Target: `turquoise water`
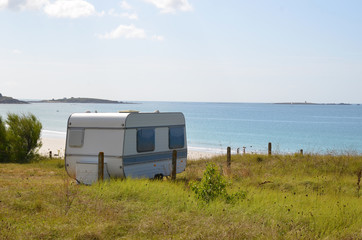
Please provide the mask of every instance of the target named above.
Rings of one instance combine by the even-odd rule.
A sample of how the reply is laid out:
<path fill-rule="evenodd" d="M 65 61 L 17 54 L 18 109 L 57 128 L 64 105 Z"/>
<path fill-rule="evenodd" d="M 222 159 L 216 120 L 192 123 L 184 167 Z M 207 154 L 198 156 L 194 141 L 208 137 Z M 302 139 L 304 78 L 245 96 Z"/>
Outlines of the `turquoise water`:
<path fill-rule="evenodd" d="M 296 152 L 302 149 L 306 152 L 325 152 L 335 151 L 339 153 L 347 151 L 362 154 L 362 106 L 358 105 L 285 105 L 250 103 L 202 103 L 180 102 L 142 102 L 135 104 L 89 104 L 41 103 L 22 105 L 0 105 L 0 115 L 6 118 L 7 112 L 20 113 L 31 112 L 39 118 L 43 125 L 43 137 L 65 137 L 67 120 L 70 114 L 76 112 L 94 111 L 103 112 L 114 112 L 131 109 L 150 112 L 155 110 L 166 111 L 179 111 L 185 114 L 186 119 L 188 146 L 193 150 L 217 152 L 224 152 L 228 145 L 233 149 L 246 147 L 246 152 L 266 152 L 268 142 L 272 142 L 274 151 L 285 153 Z"/>

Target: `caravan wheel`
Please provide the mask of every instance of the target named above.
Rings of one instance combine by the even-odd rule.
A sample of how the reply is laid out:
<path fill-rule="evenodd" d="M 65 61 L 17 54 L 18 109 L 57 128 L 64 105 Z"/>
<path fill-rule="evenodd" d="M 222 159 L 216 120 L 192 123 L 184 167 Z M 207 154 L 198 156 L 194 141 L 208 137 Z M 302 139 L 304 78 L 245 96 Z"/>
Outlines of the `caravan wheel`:
<path fill-rule="evenodd" d="M 156 174 L 154 177 L 155 180 L 162 180 L 163 178 L 163 174 Z"/>

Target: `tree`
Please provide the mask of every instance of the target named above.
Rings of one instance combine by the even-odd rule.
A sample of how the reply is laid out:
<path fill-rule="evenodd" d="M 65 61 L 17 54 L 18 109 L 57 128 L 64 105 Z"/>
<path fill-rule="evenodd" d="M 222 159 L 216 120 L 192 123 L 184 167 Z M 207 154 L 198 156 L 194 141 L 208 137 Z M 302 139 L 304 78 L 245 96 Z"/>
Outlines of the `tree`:
<path fill-rule="evenodd" d="M 23 114 L 21 116 L 14 114 L 9 113 L 8 117 L 6 122 L 8 126 L 7 133 L 7 138 L 9 149 L 9 153 L 11 161 L 14 162 L 26 163 L 31 161 L 36 155 L 38 150 L 42 144 L 40 138 L 42 127 L 42 125 L 38 119 L 32 114 L 27 115 Z"/>
<path fill-rule="evenodd" d="M 4 120 L 3 122 L 1 115 L 0 117 L 0 162 L 4 162 L 8 161 L 8 143 L 6 133 L 6 128 Z"/>

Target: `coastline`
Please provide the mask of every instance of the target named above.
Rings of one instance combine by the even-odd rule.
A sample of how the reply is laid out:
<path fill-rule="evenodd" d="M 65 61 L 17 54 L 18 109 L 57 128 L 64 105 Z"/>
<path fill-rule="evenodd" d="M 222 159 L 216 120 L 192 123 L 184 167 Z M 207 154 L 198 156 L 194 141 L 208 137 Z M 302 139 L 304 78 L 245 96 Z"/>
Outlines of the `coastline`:
<path fill-rule="evenodd" d="M 41 139 L 42 143 L 42 147 L 38 151 L 39 154 L 43 156 L 49 156 L 49 153 L 51 150 L 53 158 L 54 157 L 64 158 L 65 154 L 65 144 L 66 140 L 65 133 L 56 131 L 47 131 L 43 133 Z M 202 159 L 225 155 L 227 154 L 226 148 L 206 148 L 202 147 L 188 146 L 187 149 L 187 159 L 192 161 Z M 304 153 L 331 154 L 338 155 L 359 155 L 360 153 L 354 149 L 350 150 L 347 148 L 344 150 L 335 150 L 331 149 L 310 151 L 304 151 Z M 273 154 L 292 154 L 299 153 L 301 149 L 294 151 L 280 152 L 277 145 L 273 149 Z M 267 154 L 267 151 L 255 150 L 247 149 L 246 152 L 248 154 Z M 231 148 L 231 154 L 238 154 L 238 150 L 234 148 Z M 243 149 L 239 149 L 239 153 L 243 155 Z"/>
<path fill-rule="evenodd" d="M 65 138 L 57 137 L 44 137 L 44 135 L 41 139 L 42 143 L 42 147 L 39 150 L 39 154 L 45 156 L 49 156 L 49 152 L 52 151 L 52 156 L 55 157 L 64 158 L 65 152 L 65 143 L 66 139 Z M 224 153 L 207 152 L 195 150 L 196 149 L 192 150 L 188 149 L 188 155 L 187 159 L 190 160 L 196 160 L 204 158 L 209 158 L 215 156 L 221 155 Z"/>
<path fill-rule="evenodd" d="M 355 104 L 348 106 L 326 106 L 318 105 L 299 107 L 295 108 L 290 105 L 236 103 L 232 104 L 213 103 L 157 102 L 143 102 L 135 109 L 143 112 L 151 112 L 158 108 L 161 112 L 173 111 L 184 112 L 187 125 L 188 151 L 207 152 L 225 154 L 228 146 L 232 147 L 232 153 L 236 153 L 237 149 L 242 153 L 245 146 L 246 153 L 267 154 L 268 142 L 272 143 L 273 152 L 283 154 L 295 153 L 303 149 L 305 153 L 311 153 L 326 154 L 330 152 L 341 154 L 348 152 L 362 153 L 362 108 Z M 93 104 L 40 103 L 36 104 L 0 104 L 0 115 L 6 120 L 8 112 L 19 114 L 29 112 L 35 115 L 43 124 L 42 137 L 47 138 L 66 138 L 67 120 L 72 113 L 89 111 L 108 112 L 117 112 L 123 109 L 132 109 L 131 105 L 107 104 Z"/>
<path fill-rule="evenodd" d="M 42 143 L 42 147 L 39 150 L 39 154 L 45 156 L 49 156 L 49 152 L 52 151 L 52 155 L 56 157 L 60 157 L 62 158 L 64 157 L 65 149 L 65 139 L 61 138 L 46 138 L 42 137 L 41 139 Z"/>

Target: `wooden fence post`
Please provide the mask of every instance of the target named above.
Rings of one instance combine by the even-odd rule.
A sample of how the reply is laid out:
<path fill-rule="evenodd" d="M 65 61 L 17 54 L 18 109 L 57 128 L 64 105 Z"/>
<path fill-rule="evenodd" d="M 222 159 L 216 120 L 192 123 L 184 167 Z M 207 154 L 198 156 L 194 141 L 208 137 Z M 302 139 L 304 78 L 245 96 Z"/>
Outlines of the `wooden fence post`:
<path fill-rule="evenodd" d="M 360 195 L 360 191 L 359 193 L 360 189 L 360 185 L 362 174 L 362 168 L 357 174 L 357 196 L 359 199 Z"/>
<path fill-rule="evenodd" d="M 272 144 L 270 141 L 268 144 L 268 155 L 270 156 L 272 153 Z"/>
<path fill-rule="evenodd" d="M 230 168 L 231 164 L 231 147 L 227 147 L 227 167 Z"/>
<path fill-rule="evenodd" d="M 171 180 L 176 180 L 176 175 L 177 159 L 177 151 L 175 150 L 173 150 L 172 155 L 172 167 Z"/>
<path fill-rule="evenodd" d="M 103 181 L 104 179 L 104 152 L 99 152 L 98 157 L 98 181 Z"/>
<path fill-rule="evenodd" d="M 49 158 L 52 158 L 52 151 L 49 151 Z"/>

